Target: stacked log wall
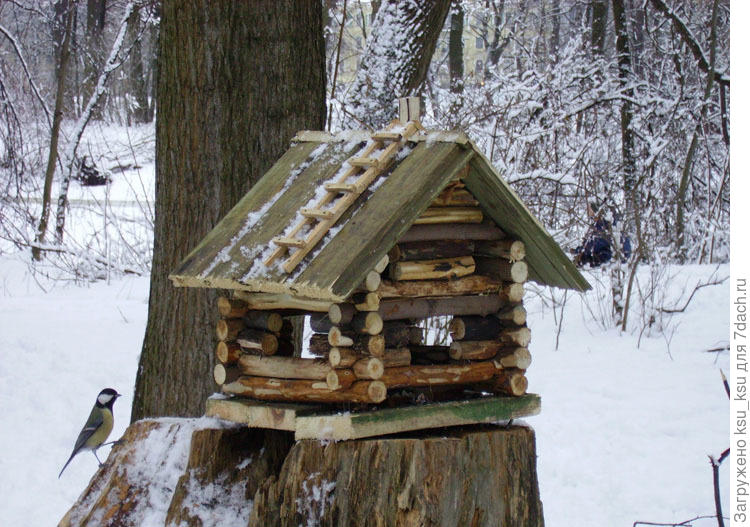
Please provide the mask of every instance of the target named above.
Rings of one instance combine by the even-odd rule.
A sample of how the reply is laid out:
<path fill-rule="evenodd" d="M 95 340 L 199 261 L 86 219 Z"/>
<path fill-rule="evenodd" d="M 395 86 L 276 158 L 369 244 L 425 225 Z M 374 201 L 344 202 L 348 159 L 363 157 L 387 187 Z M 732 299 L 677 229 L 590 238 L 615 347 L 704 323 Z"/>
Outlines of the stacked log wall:
<path fill-rule="evenodd" d="M 443 191 L 383 259 L 369 271 L 359 289 L 344 302 L 330 306 L 327 313 L 308 313 L 313 333 L 308 342 L 310 358 L 292 358 L 279 325 L 280 313 L 252 310 L 240 300 L 221 299 L 219 308 L 223 318 L 217 326 L 217 357 L 220 361 L 214 376 L 225 392 L 268 400 L 370 403 L 383 402 L 387 391 L 433 387 L 447 391 L 465 388 L 515 395 L 524 394 L 528 383 L 524 374 L 531 362 L 528 346 L 531 336 L 523 306 L 524 284 L 528 276 L 523 242 L 514 239 L 484 217 L 478 203 L 458 180 Z M 448 329 L 452 340 L 446 345 L 426 345 L 418 321 L 437 316 L 451 317 Z"/>

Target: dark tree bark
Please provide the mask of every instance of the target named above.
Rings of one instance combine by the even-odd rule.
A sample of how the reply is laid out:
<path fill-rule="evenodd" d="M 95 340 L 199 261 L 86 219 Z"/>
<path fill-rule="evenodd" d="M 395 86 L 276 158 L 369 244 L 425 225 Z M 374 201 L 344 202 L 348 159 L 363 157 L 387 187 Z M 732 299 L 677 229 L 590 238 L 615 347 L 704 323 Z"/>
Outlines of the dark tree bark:
<path fill-rule="evenodd" d="M 35 238 L 35 243 L 32 249 L 32 258 L 37 261 L 41 260 L 42 252 L 40 248 L 45 242 L 51 209 L 51 197 L 52 185 L 59 154 L 58 147 L 60 130 L 64 109 L 64 103 L 67 71 L 70 60 L 70 43 L 72 36 L 74 3 L 63 1 L 55 5 L 55 11 L 66 9 L 60 16 L 64 16 L 64 29 L 56 66 L 57 76 L 57 83 L 54 109 L 50 137 L 50 143 L 44 181 L 42 204 L 42 210 Z"/>
<path fill-rule="evenodd" d="M 451 10 L 448 56 L 450 79 L 450 91 L 454 93 L 462 93 L 464 80 L 464 54 L 463 43 L 464 21 L 464 10 L 461 0 L 454 0 Z"/>
<path fill-rule="evenodd" d="M 299 129 L 322 129 L 325 117 L 325 56 L 322 29 L 322 6 L 320 2 L 280 2 L 273 0 L 246 2 L 214 2 L 206 0 L 167 0 L 162 3 L 157 91 L 158 107 L 156 134 L 156 207 L 154 252 L 148 320 L 136 383 L 132 420 L 159 415 L 202 415 L 206 397 L 216 389 L 212 379 L 216 293 L 209 290 L 176 288 L 168 281 L 168 274 L 287 148 L 291 138 Z"/>
<path fill-rule="evenodd" d="M 87 0 L 85 47 L 83 51 L 84 75 L 82 86 L 83 101 L 88 101 L 93 93 L 104 61 L 104 33 L 106 18 L 106 0 Z M 101 109 L 105 101 L 101 101 L 91 117 L 96 120 L 101 119 Z"/>
<path fill-rule="evenodd" d="M 451 0 L 415 0 L 411 2 L 403 2 L 396 0 L 386 0 L 380 6 L 370 31 L 370 36 L 356 77 L 344 101 L 344 106 L 347 116 L 344 121 L 344 126 L 354 128 L 368 127 L 377 128 L 397 116 L 395 102 L 397 98 L 418 93 L 425 79 L 434 50 L 451 4 Z"/>
<path fill-rule="evenodd" d="M 132 98 L 135 104 L 134 106 L 128 105 L 128 122 L 141 123 L 149 122 L 149 108 L 147 82 L 143 66 L 141 24 L 140 8 L 136 7 L 128 21 L 127 32 L 127 42 L 131 46 L 128 61 L 129 70 L 128 85 L 128 91 Z"/>
<path fill-rule="evenodd" d="M 592 0 L 591 37 L 591 41 L 592 51 L 599 56 L 603 55 L 606 38 L 606 32 L 608 13 L 608 0 Z"/>

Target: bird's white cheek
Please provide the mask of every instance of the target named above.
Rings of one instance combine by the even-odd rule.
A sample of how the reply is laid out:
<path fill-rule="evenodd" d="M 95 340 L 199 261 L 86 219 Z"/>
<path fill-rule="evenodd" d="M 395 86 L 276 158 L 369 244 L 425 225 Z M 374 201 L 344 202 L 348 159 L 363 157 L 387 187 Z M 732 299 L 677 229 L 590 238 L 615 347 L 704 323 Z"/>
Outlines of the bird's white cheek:
<path fill-rule="evenodd" d="M 112 398 L 112 396 L 107 394 L 102 394 L 97 397 L 99 404 L 104 405 L 106 405 Z"/>

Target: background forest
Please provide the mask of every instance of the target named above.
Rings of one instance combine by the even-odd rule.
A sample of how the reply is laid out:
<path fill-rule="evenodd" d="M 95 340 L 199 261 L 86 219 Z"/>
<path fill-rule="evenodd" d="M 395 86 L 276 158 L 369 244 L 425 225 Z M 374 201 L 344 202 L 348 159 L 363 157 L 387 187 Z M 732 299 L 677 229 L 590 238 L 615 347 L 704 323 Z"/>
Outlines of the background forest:
<path fill-rule="evenodd" d="M 378 19 L 381 2 L 331 1 L 326 2 L 327 130 L 375 126 L 394 115 L 394 97 L 418 92 L 424 99 L 426 127 L 463 129 L 477 143 L 561 245 L 569 250 L 578 246 L 590 227 L 586 203 L 600 204 L 616 231 L 612 237 L 629 236 L 635 250 L 610 265 L 609 307 L 600 311 L 602 325 L 628 327 L 629 304 L 653 305 L 636 325 L 659 324 L 652 286 L 632 287 L 637 266 L 648 263 L 655 277 L 666 263 L 711 263 L 728 261 L 729 189 L 729 5 L 727 1 L 599 0 L 484 0 L 442 1 L 427 20 L 387 2 Z M 157 104 L 154 97 L 160 8 L 158 2 L 82 1 L 61 0 L 57 2 L 7 1 L 0 5 L 0 110 L 1 251 L 33 250 L 36 270 L 75 280 L 96 280 L 113 274 L 150 272 L 153 216 L 153 122 Z M 131 189 L 115 196 L 106 191 L 82 193 L 78 187 L 98 183 Z M 102 218 L 94 223 L 80 209 L 92 210 Z"/>

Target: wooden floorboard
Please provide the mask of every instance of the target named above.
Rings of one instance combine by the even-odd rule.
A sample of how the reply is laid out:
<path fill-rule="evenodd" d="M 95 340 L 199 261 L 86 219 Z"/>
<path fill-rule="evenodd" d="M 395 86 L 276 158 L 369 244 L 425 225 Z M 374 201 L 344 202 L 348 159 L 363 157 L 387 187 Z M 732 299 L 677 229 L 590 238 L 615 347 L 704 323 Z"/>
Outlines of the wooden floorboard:
<path fill-rule="evenodd" d="M 271 403 L 239 398 L 227 399 L 210 399 L 207 403 L 207 415 L 245 424 L 251 427 L 293 431 L 297 440 L 308 439 L 346 440 L 385 435 L 411 431 L 481 423 L 494 423 L 538 414 L 541 409 L 541 397 L 535 394 L 527 394 L 519 397 L 486 397 L 457 401 L 443 402 L 359 412 L 344 412 L 317 405 Z"/>

